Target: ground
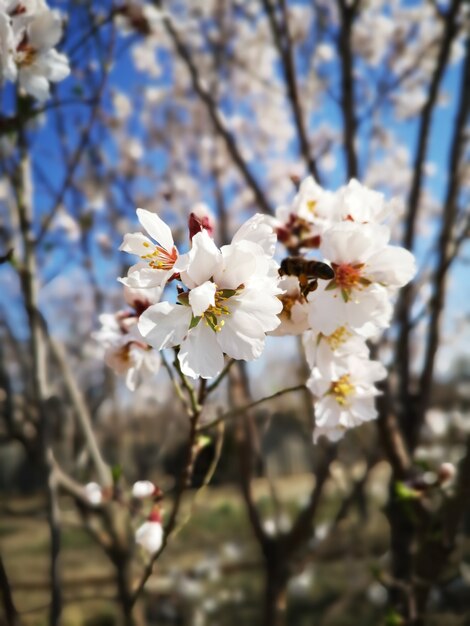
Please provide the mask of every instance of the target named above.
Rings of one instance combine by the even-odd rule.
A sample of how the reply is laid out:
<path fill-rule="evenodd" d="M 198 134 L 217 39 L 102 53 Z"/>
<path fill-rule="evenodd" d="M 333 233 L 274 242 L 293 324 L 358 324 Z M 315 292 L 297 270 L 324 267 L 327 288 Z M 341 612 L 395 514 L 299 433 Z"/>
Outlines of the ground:
<path fill-rule="evenodd" d="M 263 582 L 262 561 L 251 533 L 236 487 L 210 488 L 199 494 L 195 504 L 193 492 L 186 499 L 182 519 L 184 523 L 161 558 L 146 588 L 146 608 L 148 624 L 174 624 L 204 626 L 256 625 L 259 621 Z M 311 565 L 292 580 L 289 590 L 289 626 L 307 626 L 315 623 L 324 626 L 369 626 L 387 623 L 383 588 L 377 580 L 387 561 L 388 525 L 380 506 L 374 506 L 366 522 L 355 511 L 335 532 L 333 541 L 317 542 L 316 555 Z M 48 536 L 40 496 L 32 498 L 10 498 L 0 521 L 0 541 L 2 554 L 13 588 L 15 601 L 25 626 L 42 626 L 47 624 L 48 582 Z M 113 626 L 118 624 L 118 613 L 114 600 L 116 592 L 113 568 L 102 551 L 79 525 L 79 519 L 65 498 L 61 503 L 63 511 L 63 524 L 61 563 L 64 583 L 64 626 Z M 302 476 L 281 481 L 278 487 L 279 498 L 286 513 L 281 519 L 281 526 L 300 505 L 310 486 L 310 477 Z M 319 516 L 319 532 L 320 538 L 339 503 L 338 484 L 331 489 Z M 272 515 L 267 482 L 259 480 L 255 487 L 256 498 L 268 521 Z M 454 626 L 466 624 L 465 618 L 441 614 L 432 624 Z"/>

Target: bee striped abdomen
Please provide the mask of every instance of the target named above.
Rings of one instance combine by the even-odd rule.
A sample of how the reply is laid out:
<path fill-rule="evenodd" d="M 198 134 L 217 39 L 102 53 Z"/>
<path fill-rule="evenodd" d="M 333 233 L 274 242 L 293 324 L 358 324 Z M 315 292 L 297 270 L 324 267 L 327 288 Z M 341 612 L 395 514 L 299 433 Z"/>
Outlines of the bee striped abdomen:
<path fill-rule="evenodd" d="M 303 275 L 309 278 L 319 278 L 325 280 L 330 280 L 334 278 L 335 274 L 334 270 L 328 265 L 322 262 L 311 260 L 307 260 L 302 257 L 288 257 L 283 259 L 280 266 L 279 273 L 281 276 L 286 275 L 299 277 Z"/>

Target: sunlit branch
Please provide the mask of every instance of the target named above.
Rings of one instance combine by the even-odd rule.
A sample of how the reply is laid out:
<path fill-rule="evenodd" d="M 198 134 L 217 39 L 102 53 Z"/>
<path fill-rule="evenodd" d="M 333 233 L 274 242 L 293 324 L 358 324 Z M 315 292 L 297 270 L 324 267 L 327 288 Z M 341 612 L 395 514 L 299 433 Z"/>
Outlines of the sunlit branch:
<path fill-rule="evenodd" d="M 60 530 L 57 495 L 51 462 L 51 417 L 47 405 L 50 398 L 48 377 L 47 348 L 42 329 L 42 320 L 38 305 L 38 274 L 33 226 L 32 185 L 28 147 L 23 129 L 21 129 L 18 136 L 19 164 L 13 181 L 21 236 L 23 247 L 23 258 L 20 273 L 22 290 L 29 323 L 29 339 L 32 361 L 32 384 L 34 400 L 39 414 L 39 439 L 38 444 L 41 455 L 41 463 L 47 477 L 47 512 L 50 537 L 50 559 L 51 591 L 50 625 L 55 626 L 59 624 L 62 607 L 62 598 L 59 567 L 60 539 Z"/>
<path fill-rule="evenodd" d="M 276 17 L 276 12 L 271 0 L 263 0 L 263 5 L 268 17 L 275 44 L 281 59 L 285 80 L 286 91 L 292 110 L 301 152 L 310 174 L 320 183 L 320 176 L 316 162 L 312 155 L 303 114 L 297 83 L 297 79 L 294 60 L 293 44 L 289 29 L 289 25 L 287 5 L 285 0 L 280 0 L 279 4 L 282 12 L 282 27 Z"/>
<path fill-rule="evenodd" d="M 112 484 L 110 469 L 103 460 L 93 429 L 91 417 L 80 389 L 72 373 L 67 356 L 62 345 L 48 333 L 44 322 L 42 326 L 44 332 L 52 353 L 58 365 L 63 377 L 64 384 L 73 407 L 89 452 L 97 473 L 99 481 L 102 487 L 106 487 Z"/>
<path fill-rule="evenodd" d="M 176 528 L 184 492 L 190 485 L 198 450 L 197 446 L 198 424 L 206 397 L 206 381 L 201 378 L 198 393 L 193 387 L 181 371 L 177 357 L 175 356 L 175 367 L 180 377 L 183 386 L 188 392 L 190 399 L 190 413 L 189 420 L 190 428 L 186 448 L 185 458 L 182 467 L 177 484 L 170 514 L 164 528 L 164 534 L 162 546 L 158 552 L 152 555 L 140 579 L 134 588 L 131 593 L 130 599 L 131 607 L 135 604 L 139 598 L 147 581 L 150 577 L 153 571 L 153 567 L 155 562 L 166 547 L 169 539 Z"/>

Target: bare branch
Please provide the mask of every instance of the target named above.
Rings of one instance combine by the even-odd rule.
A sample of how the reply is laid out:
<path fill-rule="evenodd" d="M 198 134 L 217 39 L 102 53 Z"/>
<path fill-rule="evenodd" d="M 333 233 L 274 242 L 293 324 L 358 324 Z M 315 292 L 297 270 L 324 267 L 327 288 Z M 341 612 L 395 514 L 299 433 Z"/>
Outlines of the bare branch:
<path fill-rule="evenodd" d="M 95 466 L 101 487 L 107 487 L 112 485 L 112 479 L 110 470 L 103 459 L 93 430 L 91 417 L 80 389 L 71 370 L 69 362 L 62 345 L 48 333 L 45 324 L 42 324 L 43 331 L 48 342 L 52 353 L 61 371 L 66 389 L 73 406 L 89 452 Z"/>
<path fill-rule="evenodd" d="M 312 155 L 307 133 L 302 109 L 298 91 L 296 72 L 293 53 L 293 44 L 289 29 L 289 24 L 286 0 L 280 0 L 280 5 L 282 12 L 282 27 L 276 18 L 275 9 L 270 0 L 263 0 L 263 4 L 268 17 L 275 44 L 279 53 L 284 73 L 286 90 L 292 109 L 300 147 L 300 151 L 304 159 L 310 174 L 320 183 L 320 176 L 316 162 Z"/>
<path fill-rule="evenodd" d="M 414 245 L 416 224 L 418 214 L 424 174 L 424 168 L 434 108 L 438 97 L 439 87 L 449 59 L 452 43 L 458 31 L 458 15 L 462 0 L 452 0 L 448 10 L 443 34 L 434 72 L 429 86 L 427 99 L 422 111 L 413 171 L 413 177 L 408 198 L 403 243 L 407 249 L 412 250 Z M 413 283 L 405 286 L 402 290 L 397 308 L 397 317 L 400 329 L 400 334 L 397 343 L 397 362 L 400 379 L 400 393 L 403 405 L 409 404 L 409 346 L 410 330 L 409 319 L 413 296 Z"/>
<path fill-rule="evenodd" d="M 5 567 L 1 555 L 0 556 L 0 590 L 2 598 L 4 617 L 6 621 L 4 626 L 20 626 L 21 622 L 13 600 L 11 588 Z"/>
<path fill-rule="evenodd" d="M 347 169 L 347 173 L 348 179 L 358 177 L 358 161 L 356 152 L 355 141 L 357 137 L 357 123 L 355 107 L 354 81 L 353 58 L 351 39 L 353 22 L 356 15 L 356 8 L 357 3 L 350 3 L 345 0 L 338 0 L 338 4 L 341 18 L 341 29 L 338 40 L 338 49 L 341 62 L 342 85 L 341 92 L 341 107 L 343 118 L 343 138 L 346 155 Z"/>
<path fill-rule="evenodd" d="M 437 267 L 432 282 L 434 291 L 431 302 L 431 318 L 429 322 L 424 363 L 420 384 L 421 391 L 419 413 L 419 421 L 421 421 L 429 403 L 434 370 L 434 365 L 440 337 L 439 324 L 444 304 L 446 281 L 449 265 L 450 255 L 454 252 L 451 245 L 457 212 L 457 205 L 460 179 L 459 175 L 461 162 L 465 145 L 465 130 L 470 111 L 470 45 L 467 45 L 466 57 L 462 73 L 460 98 L 449 160 L 449 177 L 439 238 Z"/>

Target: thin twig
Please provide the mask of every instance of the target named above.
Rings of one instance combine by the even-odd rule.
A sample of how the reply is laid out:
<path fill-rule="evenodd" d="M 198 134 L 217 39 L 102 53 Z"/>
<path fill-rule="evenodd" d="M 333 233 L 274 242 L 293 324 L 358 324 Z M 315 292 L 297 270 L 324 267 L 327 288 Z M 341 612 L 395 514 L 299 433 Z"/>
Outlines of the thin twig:
<path fill-rule="evenodd" d="M 212 421 L 202 425 L 198 430 L 201 432 L 208 430 L 223 421 L 227 421 L 236 417 L 255 407 L 268 401 L 282 396 L 286 394 L 301 390 L 305 391 L 307 387 L 303 384 L 292 386 L 276 392 L 270 395 L 249 403 L 243 406 L 238 407 L 228 411 Z"/>

